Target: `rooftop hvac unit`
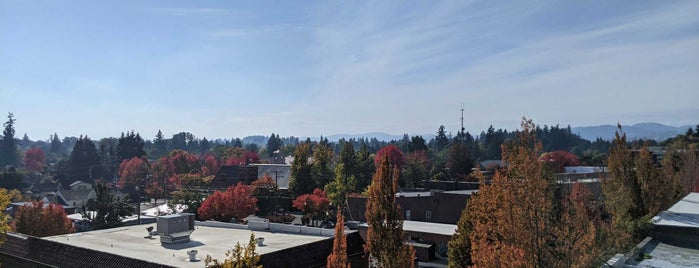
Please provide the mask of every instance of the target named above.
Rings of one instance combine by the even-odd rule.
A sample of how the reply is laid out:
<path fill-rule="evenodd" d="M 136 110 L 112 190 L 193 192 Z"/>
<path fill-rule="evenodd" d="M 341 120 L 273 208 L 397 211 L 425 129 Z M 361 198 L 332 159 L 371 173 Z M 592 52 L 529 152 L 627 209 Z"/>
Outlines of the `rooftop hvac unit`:
<path fill-rule="evenodd" d="M 195 215 L 191 213 L 181 213 L 183 214 L 178 214 L 163 216 L 157 218 L 157 231 L 160 237 L 161 243 L 170 244 L 185 243 L 190 241 L 190 235 L 194 230 L 194 225 Z"/>

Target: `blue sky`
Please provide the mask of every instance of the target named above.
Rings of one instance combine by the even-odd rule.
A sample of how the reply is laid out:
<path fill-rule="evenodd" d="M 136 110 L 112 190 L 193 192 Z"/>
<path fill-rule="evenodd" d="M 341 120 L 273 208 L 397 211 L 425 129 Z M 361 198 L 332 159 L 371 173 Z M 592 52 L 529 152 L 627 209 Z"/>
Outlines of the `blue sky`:
<path fill-rule="evenodd" d="M 497 128 L 516 129 L 522 116 L 533 118 L 536 123 L 578 126 L 652 121 L 673 125 L 698 124 L 699 114 L 699 1 L 340 1 L 250 1 L 189 1 L 0 1 L 0 113 L 14 112 L 18 136 L 27 133 L 31 139 L 45 139 L 56 131 L 61 137 L 86 134 L 94 138 L 117 135 L 132 129 L 151 139 L 160 128 L 166 136 L 189 130 L 198 137 L 225 138 L 274 133 L 303 136 L 375 132 L 421 134 L 435 132 L 440 124 L 452 132 L 458 131 L 461 104 L 464 104 L 466 129 L 478 133 L 492 124 Z"/>

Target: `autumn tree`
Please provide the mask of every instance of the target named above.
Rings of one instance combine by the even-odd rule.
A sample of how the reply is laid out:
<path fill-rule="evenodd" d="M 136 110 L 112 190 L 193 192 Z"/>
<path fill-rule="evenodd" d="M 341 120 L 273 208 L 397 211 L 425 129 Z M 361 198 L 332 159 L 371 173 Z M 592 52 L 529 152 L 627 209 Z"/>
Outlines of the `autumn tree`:
<path fill-rule="evenodd" d="M 207 153 L 201 157 L 201 161 L 203 165 L 202 168 L 202 175 L 208 176 L 209 175 L 214 175 L 219 171 L 220 167 L 220 163 L 219 161 L 213 154 Z"/>
<path fill-rule="evenodd" d="M 672 182 L 674 195 L 672 199 L 677 201 L 691 192 L 699 192 L 699 161 L 697 154 L 699 151 L 696 144 L 688 144 L 681 140 L 672 142 L 667 148 L 665 156 L 662 161 L 662 176 L 669 179 Z M 699 133 L 699 131 L 694 133 Z"/>
<path fill-rule="evenodd" d="M 565 166 L 575 166 L 579 165 L 579 160 L 577 156 L 567 151 L 559 150 L 558 151 L 548 152 L 543 154 L 539 159 L 541 161 L 545 163 L 552 170 L 557 173 L 561 173 L 565 171 Z"/>
<path fill-rule="evenodd" d="M 294 160 L 291 167 L 291 178 L 289 184 L 289 191 L 295 196 L 311 193 L 315 187 L 315 183 L 312 176 L 312 166 L 309 162 L 309 158 L 311 155 L 311 150 L 310 141 L 298 143 L 294 153 Z"/>
<path fill-rule="evenodd" d="M 149 164 L 146 158 L 133 157 L 133 158 L 124 160 L 119 166 L 119 181 L 117 182 L 117 186 L 126 188 L 128 190 L 133 190 L 137 186 L 143 187 L 145 183 L 146 178 L 149 173 Z"/>
<path fill-rule="evenodd" d="M 154 181 L 152 180 L 148 182 L 147 182 L 145 187 L 144 192 L 149 199 L 153 199 L 155 204 L 157 205 L 157 200 L 163 198 L 164 196 L 165 191 L 158 181 Z"/>
<path fill-rule="evenodd" d="M 401 150 L 396 146 L 391 144 L 383 147 L 377 152 L 375 156 L 374 161 L 376 168 L 377 168 L 382 164 L 383 158 L 388 157 L 391 164 L 390 168 L 392 169 L 394 168 L 400 172 L 403 166 L 404 162 L 404 156 Z"/>
<path fill-rule="evenodd" d="M 0 167 L 4 167 L 7 165 L 18 166 L 20 159 L 18 149 L 17 142 L 15 138 L 15 129 L 14 127 L 15 121 L 13 113 L 8 113 L 8 120 L 3 124 L 4 128 L 2 137 L 0 140 Z"/>
<path fill-rule="evenodd" d="M 556 239 L 556 250 L 558 254 L 556 265 L 560 267 L 599 267 L 605 259 L 600 257 L 612 246 L 606 242 L 609 241 L 610 227 L 608 223 L 602 220 L 601 211 L 598 207 L 591 191 L 585 184 L 576 181 L 569 195 L 565 196 L 562 201 L 562 212 L 560 218 L 560 223 L 555 228 L 553 234 L 559 239 Z"/>
<path fill-rule="evenodd" d="M 74 232 L 72 222 L 65 213 L 64 209 L 61 205 L 53 204 L 49 204 L 45 206 L 43 201 L 35 201 L 28 205 L 21 206 L 15 214 L 13 225 L 13 231 L 33 236 L 42 237 L 60 235 Z"/>
<path fill-rule="evenodd" d="M 299 196 L 292 202 L 292 206 L 302 211 L 310 223 L 313 224 L 318 215 L 323 215 L 329 208 L 330 202 L 325 193 L 325 192 L 317 188 L 314 189 L 312 194 L 306 194 Z"/>
<path fill-rule="evenodd" d="M 0 213 L 0 234 L 4 234 L 0 236 L 0 247 L 5 241 L 5 234 L 12 229 L 9 223 L 11 218 L 8 213 Z M 10 193 L 6 189 L 0 188 L 0 207 L 7 208 L 12 201 Z"/>
<path fill-rule="evenodd" d="M 471 235 L 471 254 L 473 263 L 477 266 L 488 267 L 545 267 L 552 266 L 555 260 L 554 256 L 553 239 L 550 235 L 554 225 L 554 212 L 553 195 L 554 183 L 552 174 L 547 173 L 542 163 L 537 160 L 541 147 L 534 134 L 534 122 L 524 119 L 522 123 L 522 129 L 518 134 L 518 139 L 502 146 L 503 161 L 507 163 L 506 169 L 497 172 L 490 183 L 486 183 L 484 177 L 480 176 L 480 192 L 469 200 L 469 214 L 473 228 Z"/>
<path fill-rule="evenodd" d="M 260 257 L 255 251 L 257 245 L 254 233 L 251 233 L 249 242 L 246 247 L 241 246 L 239 242 L 225 253 L 226 259 L 221 262 L 219 260 L 213 259 L 209 254 L 205 259 L 205 266 L 211 268 L 260 268 L 263 266 L 259 265 Z"/>
<path fill-rule="evenodd" d="M 414 259 L 415 253 L 412 247 L 404 243 L 404 234 L 402 226 L 403 220 L 400 214 L 396 200 L 397 182 L 399 179 L 399 169 L 390 161 L 399 159 L 400 158 L 391 158 L 390 152 L 383 155 L 369 188 L 369 194 L 366 207 L 365 214 L 368 226 L 367 237 L 367 242 L 365 246 L 365 252 L 370 254 L 371 261 L 375 266 L 382 267 L 414 267 Z M 400 159 L 402 161 L 402 155 Z"/>
<path fill-rule="evenodd" d="M 254 213 L 258 210 L 256 206 L 257 199 L 252 196 L 253 191 L 250 186 L 239 183 L 235 187 L 231 186 L 225 192 L 217 191 L 205 199 L 198 211 L 199 217 L 204 220 L 212 220 L 226 222 L 230 222 L 233 218 L 238 222 L 243 222 L 243 219 Z"/>
<path fill-rule="evenodd" d="M 637 178 L 636 179 L 640 187 L 640 194 L 644 209 L 649 218 L 656 215 L 660 212 L 670 207 L 674 202 L 673 181 L 661 177 L 660 170 L 655 164 L 652 156 L 648 149 L 648 143 L 641 148 L 641 149 L 635 160 L 635 170 Z"/>
<path fill-rule="evenodd" d="M 39 173 L 43 171 L 44 169 L 45 153 L 41 148 L 37 147 L 32 147 L 26 151 L 25 156 L 25 167 L 27 171 L 35 172 Z"/>
<path fill-rule="evenodd" d="M 231 147 L 226 149 L 222 152 L 220 152 L 218 156 L 222 163 L 228 166 L 243 166 L 251 164 L 258 163 L 260 159 L 258 154 L 256 152 L 249 150 L 245 150 L 239 147 Z"/>
<path fill-rule="evenodd" d="M 347 248 L 347 244 L 346 237 L 344 231 L 344 218 L 340 209 L 337 209 L 337 221 L 335 227 L 335 234 L 333 242 L 333 248 L 330 255 L 327 257 L 327 261 L 326 268 L 348 268 L 352 266 L 348 263 Z"/>

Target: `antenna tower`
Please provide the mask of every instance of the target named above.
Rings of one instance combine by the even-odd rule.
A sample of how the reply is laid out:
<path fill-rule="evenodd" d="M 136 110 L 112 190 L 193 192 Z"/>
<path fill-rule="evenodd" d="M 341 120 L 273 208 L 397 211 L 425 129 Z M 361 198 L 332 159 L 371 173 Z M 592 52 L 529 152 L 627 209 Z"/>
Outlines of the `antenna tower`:
<path fill-rule="evenodd" d="M 459 138 L 462 143 L 463 141 L 463 137 L 465 132 L 464 123 L 464 105 L 462 102 L 461 107 L 461 126 Z"/>

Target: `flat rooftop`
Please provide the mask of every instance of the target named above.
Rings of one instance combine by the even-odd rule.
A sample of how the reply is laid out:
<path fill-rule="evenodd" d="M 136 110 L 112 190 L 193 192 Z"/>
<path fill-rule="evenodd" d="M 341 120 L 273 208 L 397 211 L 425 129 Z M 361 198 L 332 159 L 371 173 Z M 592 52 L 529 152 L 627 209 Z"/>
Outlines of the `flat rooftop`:
<path fill-rule="evenodd" d="M 626 263 L 640 267 L 699 267 L 699 249 L 692 249 L 674 246 L 662 243 L 656 240 L 651 240 L 649 243 L 650 252 L 645 252 L 652 257 L 641 261 L 630 260 Z"/>
<path fill-rule="evenodd" d="M 225 252 L 238 242 L 243 246 L 248 243 L 252 231 L 245 229 L 239 229 L 203 226 L 197 225 L 191 236 L 191 242 L 171 245 L 165 244 L 161 245 L 159 237 L 154 235 L 152 239 L 144 238 L 147 234 L 146 228 L 151 226 L 155 229 L 157 224 L 144 224 L 117 228 L 56 236 L 41 238 L 51 241 L 128 257 L 176 267 L 203 267 L 203 260 L 209 255 L 216 259 L 223 260 L 225 256 Z M 255 236 L 264 238 L 264 246 L 258 246 L 255 252 L 261 255 L 330 238 L 326 237 L 255 231 Z M 187 254 L 188 250 L 197 250 L 199 262 L 190 262 Z"/>
<path fill-rule="evenodd" d="M 455 233 L 457 226 L 452 224 L 448 224 L 428 222 L 413 221 L 405 220 L 403 223 L 403 230 L 406 231 L 418 232 L 427 233 L 438 234 L 447 236 L 451 236 Z"/>
<path fill-rule="evenodd" d="M 675 204 L 669 209 L 660 213 L 652 219 L 655 225 L 660 225 L 684 227 L 690 227 L 699 228 L 699 204 L 699 193 L 694 192 L 689 194 Z"/>

